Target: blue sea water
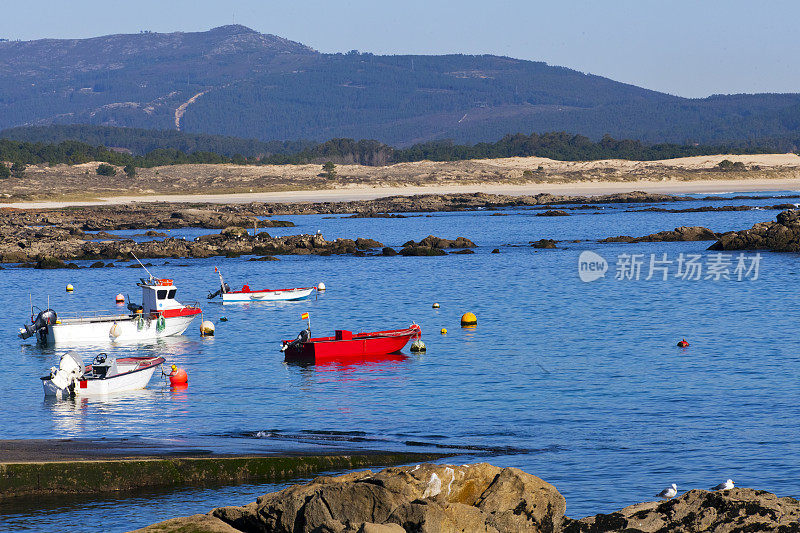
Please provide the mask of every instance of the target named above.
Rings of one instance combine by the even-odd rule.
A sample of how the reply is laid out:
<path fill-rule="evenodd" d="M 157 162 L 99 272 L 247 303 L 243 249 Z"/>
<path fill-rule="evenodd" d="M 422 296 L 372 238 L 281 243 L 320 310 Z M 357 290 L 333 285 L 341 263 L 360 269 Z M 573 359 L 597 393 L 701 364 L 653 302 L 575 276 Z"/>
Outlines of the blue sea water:
<path fill-rule="evenodd" d="M 742 229 L 775 217 L 777 210 L 683 213 L 635 212 L 649 205 L 616 203 L 596 210 L 574 210 L 569 217 L 536 217 L 531 209 L 422 214 L 400 219 L 351 219 L 340 216 L 290 216 L 298 227 L 267 229 L 273 235 L 322 232 L 326 238 L 368 236 L 395 247 L 430 234 L 448 238 L 468 237 L 478 245 L 474 254 L 422 257 L 285 256 L 274 262 L 249 262 L 243 258 L 151 260 L 154 274 L 176 279 L 179 301 L 199 301 L 218 329 L 214 338 L 200 338 L 196 321 L 185 335 L 153 344 L 87 347 L 83 353 L 158 354 L 188 370 L 190 385 L 186 391 L 172 391 L 154 377 L 148 390 L 110 397 L 57 402 L 44 399 L 39 379 L 68 347 L 42 348 L 16 338 L 16 331 L 28 318 L 29 297 L 60 312 L 114 308 L 113 298 L 119 291 L 139 299 L 135 283 L 142 271 L 125 268 L 39 271 L 6 267 L 0 274 L 4 313 L 0 317 L 0 385 L 5 394 L 0 415 L 1 438 L 141 438 L 147 441 L 231 452 L 355 448 L 458 453 L 445 462 L 487 461 L 497 465 L 518 467 L 555 485 L 567 500 L 567 515 L 576 518 L 647 500 L 671 482 L 681 490 L 710 487 L 726 479 L 782 495 L 800 496 L 800 448 L 797 425 L 800 414 L 800 340 L 797 336 L 799 255 L 761 252 L 757 278 L 736 279 L 737 254 L 731 254 L 730 280 L 680 280 L 674 262 L 665 282 L 659 272 L 647 281 L 650 257 L 677 261 L 679 255 L 701 254 L 704 266 L 714 260 L 706 242 L 599 244 L 596 239 L 619 235 L 642 235 L 685 225 L 703 225 L 715 231 Z M 194 488 L 107 497 L 25 500 L 0 505 L 0 529 L 59 530 L 59 524 L 80 524 L 83 531 L 123 531 L 175 516 L 205 512 L 216 506 L 246 503 L 284 484 Z M 347 364 L 299 366 L 284 363 L 278 344 L 304 327 L 299 314 L 310 311 L 315 335 L 341 328 L 368 331 L 420 324 L 428 353 Z M 324 281 L 328 289 L 321 297 L 302 302 L 225 305 L 204 301 L 208 290 L 217 288 L 214 266 L 219 266 L 231 285 L 274 288 L 304 286 Z M 578 278 L 578 256 L 589 249 L 610 263 L 606 276 L 587 284 Z M 640 280 L 615 280 L 619 254 L 643 254 Z M 544 237 L 563 241 L 556 250 L 536 250 L 527 243 Z M 477 329 L 460 329 L 459 316 L 468 310 L 478 315 Z M 726 200 L 712 205 L 771 205 L 782 200 Z M 658 205 L 678 209 L 712 204 L 700 201 Z M 188 239 L 209 231 L 195 229 L 170 232 Z M 675 345 L 684 336 L 692 345 L 682 350 Z M 124 507 L 124 522 L 111 512 Z M 71 295 L 63 290 L 68 282 L 77 288 Z"/>

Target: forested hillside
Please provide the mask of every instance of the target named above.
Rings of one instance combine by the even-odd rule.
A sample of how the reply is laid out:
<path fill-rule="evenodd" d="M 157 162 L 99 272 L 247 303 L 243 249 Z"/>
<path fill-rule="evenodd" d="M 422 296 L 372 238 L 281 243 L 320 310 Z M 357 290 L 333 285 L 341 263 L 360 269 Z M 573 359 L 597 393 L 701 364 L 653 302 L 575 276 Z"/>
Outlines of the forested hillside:
<path fill-rule="evenodd" d="M 635 138 L 647 143 L 757 144 L 766 138 L 789 148 L 794 147 L 800 125 L 800 94 L 776 94 L 715 96 L 703 99 L 686 99 L 539 62 L 494 56 L 382 56 L 352 52 L 344 54 L 321 54 L 301 44 L 272 35 L 263 35 L 242 26 L 225 26 L 205 32 L 190 33 L 115 35 L 79 40 L 43 40 L 24 42 L 0 42 L 0 129 L 24 125 L 87 124 L 168 130 L 256 139 L 262 141 L 303 139 L 322 141 L 333 138 L 374 139 L 398 147 L 449 138 L 458 143 L 490 142 L 507 134 L 570 131 L 598 140 L 606 133 L 615 138 Z"/>

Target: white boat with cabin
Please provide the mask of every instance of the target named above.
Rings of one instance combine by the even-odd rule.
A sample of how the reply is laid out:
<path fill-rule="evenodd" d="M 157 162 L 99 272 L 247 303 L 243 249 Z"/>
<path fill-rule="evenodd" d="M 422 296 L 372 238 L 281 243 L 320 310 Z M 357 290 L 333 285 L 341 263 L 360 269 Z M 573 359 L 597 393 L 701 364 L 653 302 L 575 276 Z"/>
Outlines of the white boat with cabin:
<path fill-rule="evenodd" d="M 182 334 L 201 310 L 197 305 L 185 305 L 174 299 L 177 291 L 172 279 L 162 279 L 151 276 L 143 279 L 137 284 L 142 290 L 142 305 L 128 304 L 129 314 L 105 314 L 94 312 L 79 312 L 72 315 L 58 315 L 53 309 L 47 309 L 34 316 L 34 308 L 31 309 L 31 323 L 19 329 L 19 336 L 24 339 L 35 337 L 40 344 L 99 343 L 113 341 L 124 342 L 147 341 L 169 336 Z"/>

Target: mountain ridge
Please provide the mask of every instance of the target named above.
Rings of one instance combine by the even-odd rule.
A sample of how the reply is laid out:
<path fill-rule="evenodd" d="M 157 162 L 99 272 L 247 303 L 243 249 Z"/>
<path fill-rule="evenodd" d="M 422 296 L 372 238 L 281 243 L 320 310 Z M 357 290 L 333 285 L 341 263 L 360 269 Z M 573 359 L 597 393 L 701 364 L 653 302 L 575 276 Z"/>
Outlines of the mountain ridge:
<path fill-rule="evenodd" d="M 541 62 L 490 55 L 376 55 L 368 53 L 324 54 L 298 42 L 237 25 L 228 25 L 201 32 L 119 34 L 83 39 L 0 42 L 0 130 L 16 126 L 80 123 L 153 129 L 175 129 L 177 111 L 181 106 L 180 127 L 182 131 L 268 140 L 307 139 L 321 141 L 337 137 L 371 138 L 399 146 L 440 139 L 474 143 L 497 139 L 508 133 L 566 131 L 598 139 L 607 133 L 617 138 L 635 138 L 647 142 L 749 143 L 764 137 L 795 136 L 800 128 L 800 94 L 721 95 L 700 99 L 688 99 Z"/>

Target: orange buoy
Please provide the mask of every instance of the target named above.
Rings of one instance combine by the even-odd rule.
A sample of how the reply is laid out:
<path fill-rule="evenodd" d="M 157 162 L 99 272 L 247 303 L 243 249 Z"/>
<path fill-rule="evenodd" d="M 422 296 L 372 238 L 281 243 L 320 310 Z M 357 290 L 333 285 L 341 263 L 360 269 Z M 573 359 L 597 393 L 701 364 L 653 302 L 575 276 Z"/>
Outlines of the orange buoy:
<path fill-rule="evenodd" d="M 178 368 L 174 365 L 171 366 L 172 371 L 169 375 L 170 383 L 172 386 L 176 386 L 185 385 L 188 383 L 188 376 L 185 370 L 181 368 Z"/>
<path fill-rule="evenodd" d="M 689 343 L 685 339 L 683 339 L 677 343 L 678 348 L 679 347 L 684 348 L 689 346 Z"/>
<path fill-rule="evenodd" d="M 117 304 L 122 304 L 126 301 L 125 300 L 124 296 L 120 293 L 116 296 L 115 300 Z"/>

